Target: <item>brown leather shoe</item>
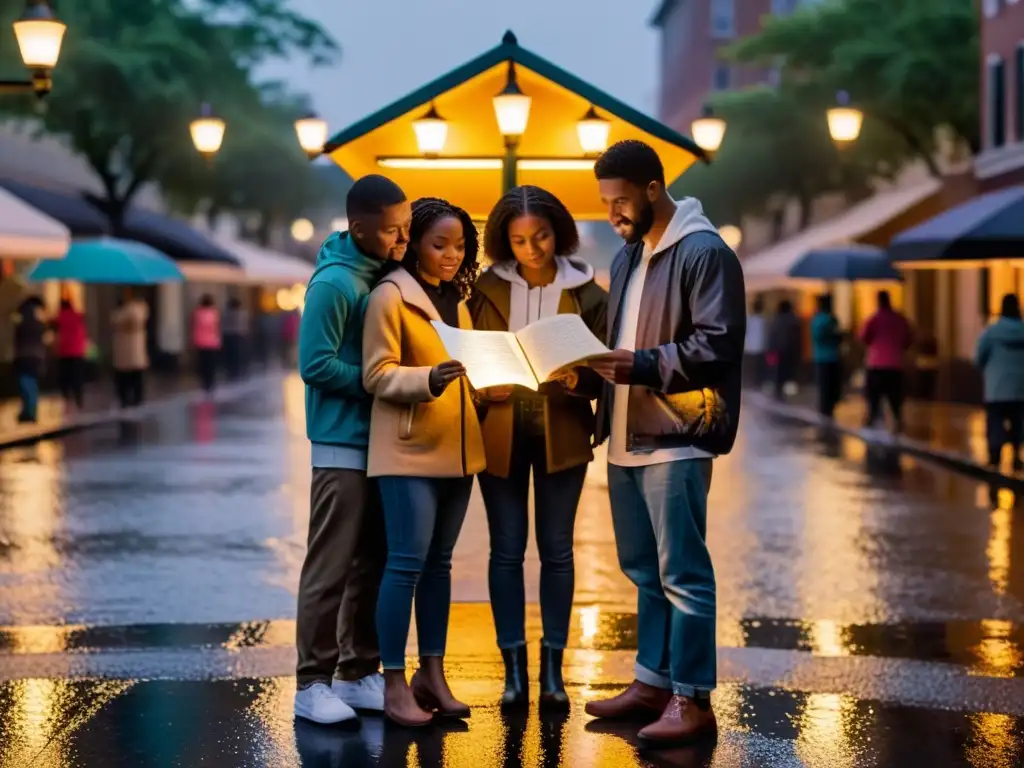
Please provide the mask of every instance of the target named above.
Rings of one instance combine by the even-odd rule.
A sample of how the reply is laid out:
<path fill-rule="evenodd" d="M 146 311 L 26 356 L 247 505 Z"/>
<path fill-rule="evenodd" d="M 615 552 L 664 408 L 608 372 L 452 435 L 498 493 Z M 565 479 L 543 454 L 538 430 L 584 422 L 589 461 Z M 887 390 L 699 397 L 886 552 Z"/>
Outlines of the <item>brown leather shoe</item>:
<path fill-rule="evenodd" d="M 585 706 L 585 712 L 593 717 L 613 719 L 636 719 L 648 721 L 655 720 L 662 715 L 671 698 L 671 691 L 654 687 L 635 680 L 624 691 L 612 698 L 588 702 Z"/>
<path fill-rule="evenodd" d="M 693 698 L 682 696 L 672 696 L 660 718 L 639 731 L 638 738 L 642 747 L 652 748 L 683 745 L 717 736 L 717 722 L 710 702 L 706 708 L 699 707 Z"/>

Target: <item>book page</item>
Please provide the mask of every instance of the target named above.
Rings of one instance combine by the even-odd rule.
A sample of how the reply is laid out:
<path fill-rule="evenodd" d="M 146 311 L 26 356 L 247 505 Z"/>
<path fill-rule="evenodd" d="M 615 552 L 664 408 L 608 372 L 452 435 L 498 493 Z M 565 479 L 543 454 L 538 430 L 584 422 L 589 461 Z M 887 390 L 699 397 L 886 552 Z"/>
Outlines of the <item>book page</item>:
<path fill-rule="evenodd" d="M 515 335 L 505 332 L 464 330 L 452 327 L 440 321 L 431 321 L 451 359 L 461 362 L 465 368 L 470 382 L 474 388 L 479 389 L 493 386 L 520 385 L 536 391 L 539 385 Z"/>
<path fill-rule="evenodd" d="M 577 364 L 581 364 L 590 358 L 608 353 L 609 349 L 593 334 L 578 314 L 560 314 L 531 324 L 519 331 L 516 335 L 539 381 L 544 382 L 561 369 Z"/>

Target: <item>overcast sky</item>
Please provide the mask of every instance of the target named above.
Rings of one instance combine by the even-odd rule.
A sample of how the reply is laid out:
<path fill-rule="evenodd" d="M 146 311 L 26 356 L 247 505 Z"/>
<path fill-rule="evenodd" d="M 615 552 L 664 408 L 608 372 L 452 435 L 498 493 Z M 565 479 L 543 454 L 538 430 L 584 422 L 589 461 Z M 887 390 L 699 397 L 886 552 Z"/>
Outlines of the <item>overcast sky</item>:
<path fill-rule="evenodd" d="M 336 66 L 311 69 L 304 61 L 278 62 L 265 68 L 266 77 L 287 80 L 297 89 L 313 94 L 316 109 L 329 122 L 332 134 L 499 43 L 506 28 L 516 32 L 520 44 L 652 116 L 656 113 L 658 35 L 646 23 L 660 0 L 515 0 L 509 3 L 492 0 L 291 0 L 294 8 L 320 22 L 342 47 L 341 59 Z"/>

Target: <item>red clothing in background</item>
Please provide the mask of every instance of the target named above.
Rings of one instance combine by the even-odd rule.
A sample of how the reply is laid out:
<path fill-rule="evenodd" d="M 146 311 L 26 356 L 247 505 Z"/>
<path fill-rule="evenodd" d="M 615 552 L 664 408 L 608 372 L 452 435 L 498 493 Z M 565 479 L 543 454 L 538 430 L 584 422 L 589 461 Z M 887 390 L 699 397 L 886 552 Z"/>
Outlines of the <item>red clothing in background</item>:
<path fill-rule="evenodd" d="M 56 321 L 56 352 L 59 358 L 82 358 L 86 355 L 88 340 L 86 326 L 83 313 L 71 308 L 64 308 L 59 311 Z"/>
<path fill-rule="evenodd" d="M 904 355 L 911 345 L 913 340 L 912 330 L 909 323 L 903 315 L 891 309 L 879 309 L 866 323 L 861 334 L 861 339 L 867 348 L 866 368 L 871 369 L 902 369 L 904 365 Z"/>

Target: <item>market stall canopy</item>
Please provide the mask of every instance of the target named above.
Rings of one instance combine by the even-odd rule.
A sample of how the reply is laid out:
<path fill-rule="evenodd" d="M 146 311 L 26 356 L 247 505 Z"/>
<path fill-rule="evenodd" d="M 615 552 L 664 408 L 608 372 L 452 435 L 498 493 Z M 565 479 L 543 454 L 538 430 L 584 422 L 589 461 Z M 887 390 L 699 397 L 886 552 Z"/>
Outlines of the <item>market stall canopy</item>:
<path fill-rule="evenodd" d="M 485 218 L 501 194 L 505 140 L 496 120 L 493 98 L 506 88 L 512 63 L 520 90 L 531 99 L 527 126 L 518 143 L 518 183 L 541 186 L 556 194 L 579 220 L 606 218 L 592 170 L 594 156 L 583 152 L 578 124 L 594 108 L 594 117 L 609 124 L 608 143 L 630 138 L 642 140 L 654 147 L 665 165 L 666 181 L 670 184 L 698 159 L 707 159 L 705 153 L 691 140 L 518 45 L 515 36 L 509 31 L 500 45 L 338 133 L 326 145 L 324 151 L 353 178 L 379 172 L 397 182 L 410 198 L 440 195 L 465 208 L 475 219 Z M 422 155 L 413 123 L 434 108 L 447 127 L 443 149 L 435 155 Z"/>
<path fill-rule="evenodd" d="M 287 254 L 261 247 L 255 244 L 223 235 L 214 235 L 214 241 L 237 259 L 241 267 L 240 282 L 256 285 L 284 287 L 307 283 L 313 272 L 314 264 Z"/>
<path fill-rule="evenodd" d="M 80 192 L 72 190 L 58 191 L 14 181 L 0 180 L 0 186 L 12 193 L 29 205 L 63 224 L 73 237 L 98 237 L 112 234 L 110 223 L 105 214 L 95 206 Z"/>
<path fill-rule="evenodd" d="M 23 201 L 19 196 L 0 188 L 0 259 L 23 259 L 27 260 L 50 259 L 61 259 L 67 253 L 70 242 L 70 232 L 63 224 Z"/>
<path fill-rule="evenodd" d="M 742 261 L 747 291 L 761 291 L 784 287 L 792 283 L 789 270 L 809 251 L 853 243 L 875 231 L 898 216 L 939 192 L 942 183 L 934 178 L 921 183 L 880 192 L 848 209 L 844 212 L 751 255 Z"/>
<path fill-rule="evenodd" d="M 1024 185 L 1007 188 L 978 196 L 901 233 L 892 240 L 889 247 L 889 257 L 892 262 L 903 268 L 977 266 L 982 262 L 1024 260 Z"/>
<path fill-rule="evenodd" d="M 74 281 L 84 283 L 118 285 L 154 285 L 171 282 L 181 282 L 184 277 L 174 261 L 158 251 L 142 243 L 111 238 L 74 240 L 64 259 L 56 261 L 44 261 L 34 268 L 28 277 L 30 282 L 61 281 Z"/>
<path fill-rule="evenodd" d="M 789 278 L 829 282 L 886 281 L 898 281 L 902 279 L 900 272 L 891 265 L 885 250 L 876 247 L 854 243 L 846 245 L 810 250 L 799 259 L 789 271 Z"/>

